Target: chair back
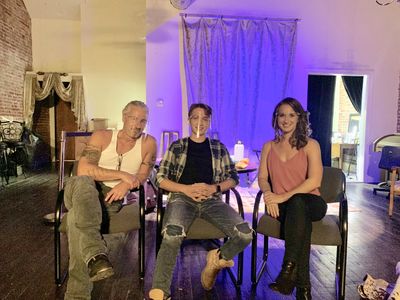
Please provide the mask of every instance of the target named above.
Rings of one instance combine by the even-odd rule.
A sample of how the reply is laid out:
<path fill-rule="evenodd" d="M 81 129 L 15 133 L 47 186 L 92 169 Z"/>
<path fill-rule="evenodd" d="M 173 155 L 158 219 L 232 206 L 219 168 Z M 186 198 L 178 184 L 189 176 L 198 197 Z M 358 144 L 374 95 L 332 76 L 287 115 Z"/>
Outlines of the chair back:
<path fill-rule="evenodd" d="M 179 136 L 179 131 L 162 131 L 159 147 L 159 151 L 158 156 L 162 158 L 164 154 L 172 142 L 179 139 L 180 135 Z"/>
<path fill-rule="evenodd" d="M 327 203 L 339 202 L 345 192 L 346 181 L 345 176 L 342 170 L 337 168 L 329 167 L 323 167 L 323 176 L 320 188 L 321 196 Z"/>
<path fill-rule="evenodd" d="M 60 150 L 59 159 L 59 164 L 58 185 L 58 189 L 59 191 L 63 189 L 64 185 L 65 167 L 66 157 L 65 159 L 66 147 L 66 142 L 67 138 L 75 137 L 86 137 L 91 136 L 92 132 L 72 132 L 62 131 L 61 134 L 60 143 L 60 147 L 59 152 Z M 74 160 L 72 169 L 69 171 L 69 175 L 76 174 L 77 168 L 77 162 L 75 161 Z"/>
<path fill-rule="evenodd" d="M 219 140 L 219 132 L 217 131 L 210 131 L 212 130 L 208 131 L 208 137 L 211 139 Z"/>
<path fill-rule="evenodd" d="M 395 166 L 400 166 L 400 147 L 388 146 L 384 146 L 382 149 L 381 157 L 379 163 L 379 168 L 384 169 L 389 171 Z"/>

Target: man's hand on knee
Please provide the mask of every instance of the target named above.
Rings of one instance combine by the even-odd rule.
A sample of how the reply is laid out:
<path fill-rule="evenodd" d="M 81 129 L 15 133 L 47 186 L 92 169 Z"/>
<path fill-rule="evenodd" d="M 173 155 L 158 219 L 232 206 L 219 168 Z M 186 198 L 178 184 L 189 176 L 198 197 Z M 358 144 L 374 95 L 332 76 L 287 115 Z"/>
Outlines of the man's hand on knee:
<path fill-rule="evenodd" d="M 106 194 L 105 201 L 109 203 L 110 203 L 116 200 L 119 200 L 125 197 L 125 196 L 128 192 L 130 189 L 130 185 L 124 182 L 121 182 L 115 186 Z"/>

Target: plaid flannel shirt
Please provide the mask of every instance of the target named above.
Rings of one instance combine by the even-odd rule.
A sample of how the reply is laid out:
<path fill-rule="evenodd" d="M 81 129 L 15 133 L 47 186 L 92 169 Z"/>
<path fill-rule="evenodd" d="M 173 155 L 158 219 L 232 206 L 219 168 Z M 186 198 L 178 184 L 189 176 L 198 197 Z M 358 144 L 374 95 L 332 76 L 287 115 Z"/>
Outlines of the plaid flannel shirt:
<path fill-rule="evenodd" d="M 183 172 L 186 162 L 189 140 L 189 138 L 183 138 L 172 143 L 166 152 L 160 164 L 159 170 L 156 177 L 158 187 L 164 179 L 168 179 L 174 182 L 178 182 Z M 235 166 L 230 157 L 229 153 L 224 144 L 223 144 L 217 140 L 209 139 L 210 148 L 211 150 L 213 174 L 213 183 L 217 184 L 229 179 L 233 179 L 237 185 L 239 182 L 239 178 L 235 168 Z"/>

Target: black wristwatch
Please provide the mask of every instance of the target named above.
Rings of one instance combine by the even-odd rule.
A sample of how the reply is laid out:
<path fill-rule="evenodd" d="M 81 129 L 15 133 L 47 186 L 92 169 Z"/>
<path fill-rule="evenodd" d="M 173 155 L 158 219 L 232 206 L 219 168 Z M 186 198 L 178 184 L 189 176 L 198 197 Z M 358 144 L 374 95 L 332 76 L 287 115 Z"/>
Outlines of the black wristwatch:
<path fill-rule="evenodd" d="M 221 186 L 218 184 L 216 187 L 216 194 L 220 194 L 221 192 Z"/>

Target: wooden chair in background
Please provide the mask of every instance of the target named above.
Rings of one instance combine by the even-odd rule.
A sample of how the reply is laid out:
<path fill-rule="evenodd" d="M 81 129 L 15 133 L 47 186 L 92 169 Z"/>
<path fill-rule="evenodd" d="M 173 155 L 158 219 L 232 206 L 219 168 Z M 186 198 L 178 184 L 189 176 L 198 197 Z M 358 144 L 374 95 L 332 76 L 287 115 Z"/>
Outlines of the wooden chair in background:
<path fill-rule="evenodd" d="M 375 194 L 376 196 L 377 191 L 383 191 L 388 193 L 388 199 L 390 196 L 390 171 L 391 173 L 393 167 L 400 166 L 400 147 L 390 146 L 385 146 L 382 148 L 381 157 L 379 163 L 379 168 L 385 170 L 385 181 L 380 183 L 375 187 L 373 189 L 373 194 Z"/>
<path fill-rule="evenodd" d="M 162 158 L 164 154 L 172 142 L 179 139 L 180 137 L 179 131 L 162 131 L 161 138 L 159 142 L 159 146 L 158 157 L 161 158 Z"/>
<path fill-rule="evenodd" d="M 389 202 L 388 213 L 390 217 L 392 217 L 394 204 L 394 198 L 396 195 L 400 195 L 400 185 L 398 184 L 396 184 L 396 182 L 398 178 L 400 167 L 396 166 L 392 168 L 390 176 L 390 185 Z"/>

